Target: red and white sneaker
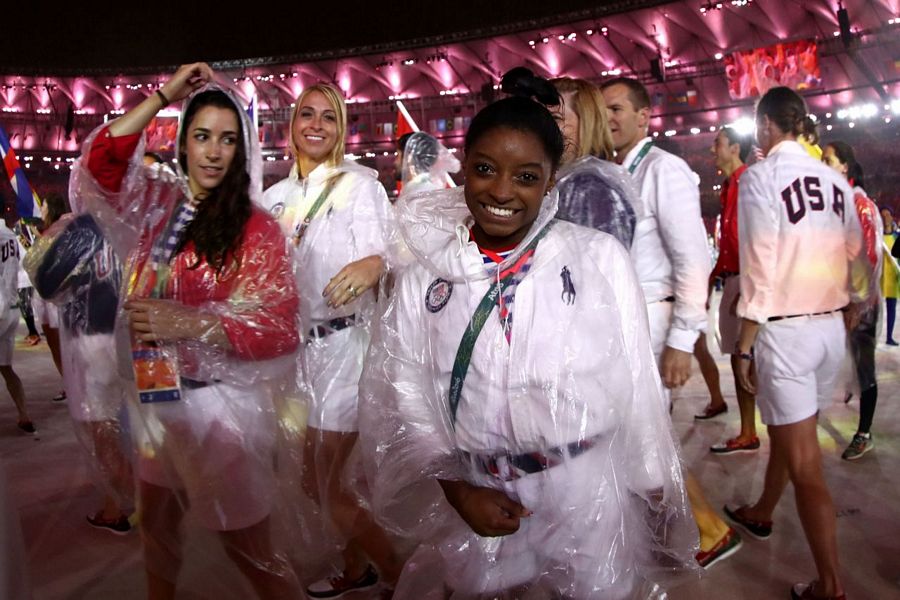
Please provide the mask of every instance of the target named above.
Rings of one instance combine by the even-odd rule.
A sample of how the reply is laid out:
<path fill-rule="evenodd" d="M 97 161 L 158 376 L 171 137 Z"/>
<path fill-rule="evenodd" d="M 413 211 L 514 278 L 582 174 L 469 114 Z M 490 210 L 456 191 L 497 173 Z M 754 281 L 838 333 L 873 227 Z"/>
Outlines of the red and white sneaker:
<path fill-rule="evenodd" d="M 368 565 L 366 571 L 358 578 L 354 580 L 349 580 L 343 573 L 339 576 L 326 578 L 318 581 L 307 587 L 306 591 L 309 597 L 314 598 L 339 598 L 351 592 L 367 589 L 375 586 L 378 582 L 378 576 L 377 572 L 372 565 Z"/>

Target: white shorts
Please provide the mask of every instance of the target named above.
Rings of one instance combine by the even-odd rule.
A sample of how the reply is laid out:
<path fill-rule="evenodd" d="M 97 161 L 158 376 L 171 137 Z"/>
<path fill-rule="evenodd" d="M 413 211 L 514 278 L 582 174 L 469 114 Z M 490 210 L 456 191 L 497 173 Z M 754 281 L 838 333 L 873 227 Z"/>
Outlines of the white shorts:
<path fill-rule="evenodd" d="M 303 379 L 311 395 L 308 425 L 317 429 L 330 431 L 351 432 L 358 431 L 358 385 L 369 340 L 369 334 L 366 328 L 361 326 L 351 326 L 321 338 L 313 338 L 303 348 L 301 355 L 303 366 Z"/>
<path fill-rule="evenodd" d="M 185 492 L 190 507 L 201 524 L 210 530 L 223 531 L 243 529 L 259 522 L 271 513 L 276 487 L 274 464 L 276 437 L 276 419 L 269 389 L 242 389 L 225 383 L 216 383 L 200 389 L 182 389 L 181 401 L 141 404 L 140 409 L 143 428 L 140 442 L 139 475 L 142 480 L 155 485 Z"/>
<path fill-rule="evenodd" d="M 81 422 L 96 422 L 116 420 L 120 417 L 121 409 L 128 390 L 131 384 L 123 381 L 119 375 L 116 352 L 116 343 L 114 334 L 95 334 L 66 337 L 62 346 L 63 373 L 68 407 L 73 420 Z"/>
<path fill-rule="evenodd" d="M 723 292 L 718 312 L 718 324 L 720 336 L 720 349 L 723 354 L 730 355 L 734 353 L 740 335 L 741 319 L 736 313 L 736 301 L 740 294 L 740 276 L 731 276 L 725 279 Z"/>
<path fill-rule="evenodd" d="M 761 329 L 755 344 L 757 387 L 756 401 L 763 422 L 767 425 L 784 425 L 803 421 L 831 402 L 846 351 L 846 334 L 841 312 L 826 315 L 790 318 L 766 323 Z"/>
<path fill-rule="evenodd" d="M 9 308 L 0 320 L 0 366 L 11 366 L 15 344 L 15 336 L 19 321 L 20 313 L 17 308 Z"/>
<path fill-rule="evenodd" d="M 662 353 L 665 348 L 675 303 L 660 301 L 647 304 L 649 327 L 652 348 L 657 367 L 659 368 Z M 662 399 L 666 412 L 670 411 L 671 407 L 671 390 L 663 385 L 661 389 L 663 390 Z"/>
<path fill-rule="evenodd" d="M 512 535 L 491 538 L 477 536 L 467 527 L 461 527 L 442 548 L 450 579 L 447 583 L 464 597 L 477 594 L 491 594 L 533 582 L 571 598 L 601 598 L 614 600 L 630 597 L 635 581 L 635 545 L 628 543 L 630 536 L 646 535 L 636 509 L 637 504 L 616 496 L 616 482 L 611 469 L 605 466 L 609 459 L 606 443 L 544 471 L 504 482 L 473 467 L 468 478 L 473 485 L 498 489 L 534 513 L 520 521 L 520 529 Z"/>
<path fill-rule="evenodd" d="M 652 349 L 655 357 L 658 363 L 665 347 L 671 323 L 674 306 L 673 302 L 658 301 L 647 304 L 649 327 Z"/>
<path fill-rule="evenodd" d="M 41 298 L 40 295 L 35 293 L 32 298 L 32 306 L 34 314 L 34 318 L 36 323 L 41 325 L 45 325 L 51 328 L 59 329 L 59 318 L 58 307 L 54 304 Z"/>

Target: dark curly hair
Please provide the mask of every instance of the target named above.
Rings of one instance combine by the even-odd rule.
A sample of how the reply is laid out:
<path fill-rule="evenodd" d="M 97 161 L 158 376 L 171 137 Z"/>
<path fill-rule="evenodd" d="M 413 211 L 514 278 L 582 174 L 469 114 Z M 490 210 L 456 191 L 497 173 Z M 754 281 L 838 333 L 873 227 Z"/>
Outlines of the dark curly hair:
<path fill-rule="evenodd" d="M 200 109 L 209 106 L 233 111 L 239 125 L 234 157 L 220 185 L 211 191 L 198 204 L 196 216 L 187 227 L 177 251 L 181 252 L 190 240 L 194 243 L 198 258 L 192 269 L 198 268 L 204 259 L 220 275 L 233 257 L 238 266 L 241 258 L 234 253 L 242 242 L 244 227 L 251 215 L 251 200 L 249 195 L 250 177 L 248 172 L 242 120 L 232 100 L 222 91 L 210 90 L 199 94 L 192 99 L 183 117 L 184 122 L 178 142 L 180 166 L 187 173 L 187 158 L 186 153 L 187 133 L 194 118 Z"/>

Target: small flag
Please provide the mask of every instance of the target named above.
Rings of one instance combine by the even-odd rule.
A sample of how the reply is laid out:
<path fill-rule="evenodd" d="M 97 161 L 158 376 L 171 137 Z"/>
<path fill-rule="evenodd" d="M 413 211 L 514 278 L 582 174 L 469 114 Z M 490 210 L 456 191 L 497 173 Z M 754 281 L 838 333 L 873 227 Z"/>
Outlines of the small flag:
<path fill-rule="evenodd" d="M 408 112 L 402 101 L 398 100 L 396 102 L 398 109 L 396 135 L 397 139 L 408 133 L 412 133 L 420 131 L 419 127 L 411 117 Z"/>
<path fill-rule="evenodd" d="M 40 215 L 40 200 L 36 193 L 32 190 L 27 180 L 23 169 L 18 160 L 14 150 L 11 146 L 5 131 L 0 125 L 0 153 L 6 172 L 16 196 L 16 208 L 20 217 L 35 217 Z"/>
<path fill-rule="evenodd" d="M 685 90 L 687 91 L 670 94 L 668 98 L 670 106 L 679 107 L 697 106 L 699 98 L 698 100 L 697 90 L 691 89 Z"/>

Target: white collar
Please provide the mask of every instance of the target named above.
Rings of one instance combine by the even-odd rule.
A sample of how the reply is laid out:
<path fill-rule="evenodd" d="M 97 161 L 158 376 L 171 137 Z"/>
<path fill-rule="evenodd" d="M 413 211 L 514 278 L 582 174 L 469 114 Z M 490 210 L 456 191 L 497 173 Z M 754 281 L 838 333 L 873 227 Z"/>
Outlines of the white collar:
<path fill-rule="evenodd" d="M 628 169 L 635 159 L 637 155 L 641 150 L 645 144 L 652 142 L 652 138 L 650 136 L 646 136 L 639 141 L 626 155 L 621 165 L 623 168 Z"/>

